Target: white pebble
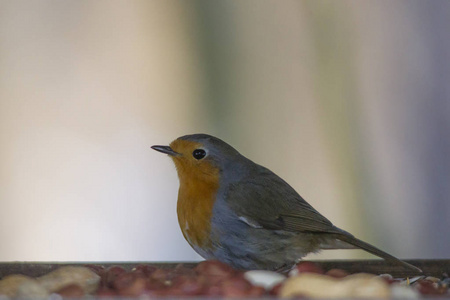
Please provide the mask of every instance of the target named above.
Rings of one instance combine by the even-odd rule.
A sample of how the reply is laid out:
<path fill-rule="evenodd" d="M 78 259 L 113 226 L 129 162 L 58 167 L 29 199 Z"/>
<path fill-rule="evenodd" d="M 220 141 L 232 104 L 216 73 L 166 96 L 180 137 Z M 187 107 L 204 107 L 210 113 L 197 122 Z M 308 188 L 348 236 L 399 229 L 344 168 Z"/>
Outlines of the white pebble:
<path fill-rule="evenodd" d="M 260 286 L 266 288 L 264 289 L 269 290 L 273 287 L 279 283 L 283 282 L 286 278 L 284 275 L 274 272 L 270 271 L 258 270 L 251 270 L 253 271 L 248 271 L 244 273 L 244 277 L 251 283 L 256 286 Z"/>
<path fill-rule="evenodd" d="M 300 295 L 309 298 L 326 298 L 330 299 L 343 298 L 389 298 L 390 293 L 388 284 L 382 279 L 374 275 L 361 273 L 350 275 L 342 279 L 333 278 L 329 276 L 311 273 L 304 273 L 297 276 L 290 277 L 283 285 L 280 292 L 280 296 L 283 298 L 288 298 Z"/>
<path fill-rule="evenodd" d="M 391 287 L 391 298 L 398 299 L 416 299 L 420 298 L 420 294 L 414 289 L 409 286 L 402 285 L 398 284 L 392 284 Z"/>

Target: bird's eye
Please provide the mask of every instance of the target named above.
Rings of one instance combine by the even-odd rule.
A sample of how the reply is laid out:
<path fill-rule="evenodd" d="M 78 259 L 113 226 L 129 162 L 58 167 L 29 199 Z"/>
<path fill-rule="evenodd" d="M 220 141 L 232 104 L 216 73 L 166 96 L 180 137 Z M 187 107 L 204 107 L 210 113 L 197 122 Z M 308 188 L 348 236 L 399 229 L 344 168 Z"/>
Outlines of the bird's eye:
<path fill-rule="evenodd" d="M 198 160 L 199 160 L 205 157 L 206 155 L 206 151 L 202 149 L 195 149 L 193 152 L 193 157 Z"/>

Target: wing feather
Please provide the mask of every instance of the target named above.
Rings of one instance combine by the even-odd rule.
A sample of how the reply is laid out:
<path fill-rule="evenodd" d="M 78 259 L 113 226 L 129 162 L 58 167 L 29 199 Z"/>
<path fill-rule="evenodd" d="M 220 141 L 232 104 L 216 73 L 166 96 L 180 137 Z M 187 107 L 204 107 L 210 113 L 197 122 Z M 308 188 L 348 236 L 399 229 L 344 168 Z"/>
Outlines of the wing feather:
<path fill-rule="evenodd" d="M 225 198 L 228 204 L 239 216 L 253 221 L 267 229 L 280 229 L 297 232 L 318 232 L 335 233 L 337 228 L 309 204 L 286 182 L 268 169 L 259 166 L 264 169 L 258 169 L 258 176 L 249 176 L 229 185 Z"/>

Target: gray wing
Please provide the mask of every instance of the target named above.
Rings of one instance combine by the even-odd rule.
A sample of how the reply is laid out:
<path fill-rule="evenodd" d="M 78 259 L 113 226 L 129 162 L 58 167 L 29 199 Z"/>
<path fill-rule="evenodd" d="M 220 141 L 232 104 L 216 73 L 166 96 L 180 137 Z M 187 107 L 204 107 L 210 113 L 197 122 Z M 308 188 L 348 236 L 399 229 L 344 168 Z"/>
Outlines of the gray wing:
<path fill-rule="evenodd" d="M 336 239 L 348 244 L 362 249 L 387 260 L 401 265 L 416 272 L 422 272 L 419 268 L 402 261 L 391 255 L 365 242 L 354 237 L 349 233 L 336 227 L 327 219 L 318 212 L 310 205 L 291 187 L 283 180 L 269 170 L 260 166 L 257 176 L 249 176 L 237 183 L 231 184 L 228 190 L 226 200 L 228 204 L 237 214 L 242 219 L 247 220 L 250 226 L 257 225 L 267 229 L 278 230 L 283 230 L 297 232 L 308 232 L 319 233 L 331 239 Z M 346 247 L 338 246 L 337 248 L 348 248 Z"/>
<path fill-rule="evenodd" d="M 238 183 L 234 183 L 230 184 L 226 194 L 227 203 L 239 216 L 261 225 L 263 228 L 276 230 L 280 229 L 297 232 L 312 232 L 333 233 L 342 232 L 332 224 L 332 223 L 318 212 L 301 197 L 288 183 L 266 168 L 259 166 L 257 176 L 249 176 L 243 179 Z"/>

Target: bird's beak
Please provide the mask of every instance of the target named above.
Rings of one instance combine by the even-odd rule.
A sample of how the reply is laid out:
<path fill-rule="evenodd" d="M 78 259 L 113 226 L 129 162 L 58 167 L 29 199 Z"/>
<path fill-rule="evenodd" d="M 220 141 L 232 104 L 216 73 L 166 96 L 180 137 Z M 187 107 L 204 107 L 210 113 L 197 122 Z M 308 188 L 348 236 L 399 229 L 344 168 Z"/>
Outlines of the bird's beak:
<path fill-rule="evenodd" d="M 154 145 L 155 146 L 151 146 L 151 148 L 159 152 L 160 152 L 173 156 L 178 156 L 179 154 L 179 153 L 174 151 L 173 149 L 168 146 Z"/>

